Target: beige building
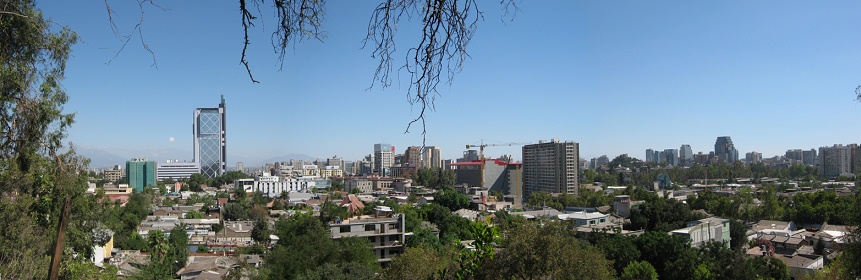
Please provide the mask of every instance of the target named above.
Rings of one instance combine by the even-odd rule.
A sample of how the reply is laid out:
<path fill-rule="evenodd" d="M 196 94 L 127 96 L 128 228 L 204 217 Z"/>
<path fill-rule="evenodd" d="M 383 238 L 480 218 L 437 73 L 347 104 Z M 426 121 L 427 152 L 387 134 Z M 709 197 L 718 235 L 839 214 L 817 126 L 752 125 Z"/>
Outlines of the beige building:
<path fill-rule="evenodd" d="M 523 197 L 525 201 L 532 192 L 540 192 L 577 194 L 579 187 L 579 144 L 572 141 L 562 142 L 557 139 L 553 139 L 550 141 L 541 141 L 537 144 L 526 145 L 522 147 L 523 161 Z"/>
<path fill-rule="evenodd" d="M 403 214 L 391 214 L 392 210 L 388 207 L 382 206 L 376 208 L 378 214 L 376 217 L 370 216 L 362 216 L 357 218 L 331 223 L 330 228 L 331 238 L 338 240 L 342 238 L 355 236 L 368 238 L 380 263 L 385 264 L 390 263 L 393 257 L 404 252 L 405 244 L 405 231 L 404 218 Z"/>

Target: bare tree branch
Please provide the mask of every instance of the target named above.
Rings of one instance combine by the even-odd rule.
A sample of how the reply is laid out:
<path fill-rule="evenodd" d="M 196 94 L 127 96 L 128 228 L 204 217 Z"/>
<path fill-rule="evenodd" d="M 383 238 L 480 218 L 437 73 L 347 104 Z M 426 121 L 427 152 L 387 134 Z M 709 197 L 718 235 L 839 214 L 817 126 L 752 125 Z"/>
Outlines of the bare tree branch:
<path fill-rule="evenodd" d="M 378 81 L 384 88 L 391 85 L 392 56 L 396 49 L 394 38 L 398 23 L 403 15 L 409 18 L 414 13 L 421 14 L 423 23 L 422 36 L 418 44 L 407 51 L 404 65 L 398 69 L 407 71 L 410 75 L 410 85 L 407 91 L 408 102 L 412 105 L 421 104 L 420 115 L 408 123 L 405 133 L 416 123 L 422 122 L 423 136 L 426 136 L 426 111 L 435 111 L 434 102 L 439 93 L 437 86 L 442 82 L 451 84 L 455 75 L 461 71 L 464 61 L 468 58 L 467 47 L 476 30 L 478 21 L 484 18 L 475 0 L 387 0 L 378 6 L 373 13 L 368 28 L 368 34 L 363 42 L 365 46 L 374 45 L 372 56 L 380 61 L 377 67 L 371 87 Z M 440 77 L 444 72 L 446 76 L 444 82 Z M 502 0 L 504 6 L 507 0 Z"/>
<path fill-rule="evenodd" d="M 158 69 L 156 58 L 154 52 L 145 41 L 142 32 L 142 25 L 145 17 L 145 12 L 144 3 L 147 3 L 162 10 L 166 10 L 164 8 L 156 4 L 151 0 L 137 0 L 140 13 L 138 21 L 133 27 L 129 34 L 124 36 L 119 34 L 118 28 L 114 19 L 115 11 L 110 7 L 108 0 L 104 0 L 112 30 L 117 38 L 123 42 L 119 50 L 115 52 L 115 54 L 106 64 L 110 64 L 125 48 L 131 40 L 132 37 L 137 33 L 140 39 L 142 47 L 150 54 L 153 62 L 152 66 Z"/>

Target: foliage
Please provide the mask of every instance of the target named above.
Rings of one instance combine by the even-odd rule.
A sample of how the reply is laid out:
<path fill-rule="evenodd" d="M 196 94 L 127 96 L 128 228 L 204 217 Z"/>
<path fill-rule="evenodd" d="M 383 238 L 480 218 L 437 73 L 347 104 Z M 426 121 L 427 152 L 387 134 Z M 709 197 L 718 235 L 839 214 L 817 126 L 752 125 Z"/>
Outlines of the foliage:
<path fill-rule="evenodd" d="M 313 270 L 307 271 L 295 279 L 312 280 L 342 280 L 365 279 L 373 279 L 375 275 L 374 270 L 364 265 L 353 262 L 349 262 L 340 264 L 330 263 L 326 263 L 319 267 Z"/>
<path fill-rule="evenodd" d="M 200 212 L 199 212 L 196 210 L 192 210 L 188 212 L 187 212 L 185 216 L 186 219 L 201 219 L 205 216 Z"/>
<path fill-rule="evenodd" d="M 223 216 L 223 220 L 236 221 L 250 220 L 249 209 L 246 204 L 239 202 L 231 202 L 224 205 Z"/>
<path fill-rule="evenodd" d="M 475 238 L 472 242 L 473 249 L 465 249 L 461 251 L 457 258 L 457 264 L 458 268 L 455 274 L 458 279 L 472 279 L 478 272 L 482 263 L 492 262 L 495 252 L 493 246 L 494 242 L 498 235 L 498 231 L 495 227 L 491 227 L 483 223 L 474 222 L 470 224 L 471 231 Z"/>
<path fill-rule="evenodd" d="M 411 174 L 411 179 L 413 180 L 413 184 L 417 186 L 425 186 L 425 187 L 439 190 L 454 185 L 456 181 L 456 176 L 453 170 L 445 170 L 441 168 L 419 168 L 417 171 Z"/>
<path fill-rule="evenodd" d="M 578 241 L 570 235 L 564 225 L 559 222 L 550 222 L 542 226 L 530 223 L 520 225 L 516 228 L 507 232 L 508 237 L 500 243 L 505 249 L 501 250 L 492 261 L 484 262 L 478 278 L 495 279 L 612 279 L 614 272 L 609 260 L 604 258 L 600 250 L 583 242 Z"/>
<path fill-rule="evenodd" d="M 190 177 L 187 182 L 188 187 L 189 185 L 189 190 L 193 192 L 201 192 L 202 190 L 202 186 L 207 184 L 208 180 L 203 174 L 195 173 L 190 176 Z"/>
<path fill-rule="evenodd" d="M 530 194 L 527 204 L 534 207 L 547 206 L 562 211 L 567 207 L 598 207 L 608 205 L 612 202 L 612 197 L 600 191 L 593 191 L 581 188 L 578 195 L 568 194 L 560 194 L 556 196 L 551 195 L 545 192 L 537 192 Z"/>
<path fill-rule="evenodd" d="M 658 275 L 654 267 L 650 263 L 643 261 L 632 261 L 625 267 L 621 275 L 620 279 L 629 280 L 658 280 Z"/>
<path fill-rule="evenodd" d="M 398 280 L 402 279 L 407 280 L 419 280 L 443 278 L 443 271 L 454 271 L 455 262 L 450 261 L 456 258 L 455 254 L 459 249 L 452 248 L 455 246 L 448 246 L 439 250 L 424 246 L 407 247 L 404 253 L 394 257 L 388 267 L 382 270 L 380 278 L 386 280 Z"/>
<path fill-rule="evenodd" d="M 115 266 L 104 264 L 104 268 L 99 267 L 88 260 L 71 259 L 69 260 L 64 260 L 61 267 L 59 278 L 64 279 L 100 280 L 105 279 L 110 280 L 114 280 L 118 279 L 117 274 L 118 270 Z"/>
<path fill-rule="evenodd" d="M 465 195 L 459 193 L 452 188 L 445 188 L 434 193 L 434 202 L 447 208 L 451 211 L 456 211 L 461 209 L 465 209 L 469 208 L 471 202 L 469 198 Z"/>
<path fill-rule="evenodd" d="M 270 240 L 270 230 L 268 229 L 269 225 L 265 220 L 256 220 L 253 228 L 251 234 L 252 239 L 257 242 L 262 243 L 268 243 Z"/>
<path fill-rule="evenodd" d="M 704 218 L 696 215 L 692 212 L 688 205 L 680 201 L 673 199 L 658 198 L 650 201 L 646 201 L 635 208 L 631 211 L 630 223 L 629 227 L 633 229 L 644 229 L 648 231 L 656 231 L 667 232 L 684 227 L 688 222 Z"/>
<path fill-rule="evenodd" d="M 280 239 L 272 251 L 265 255 L 267 265 L 261 273 L 275 279 L 295 279 L 301 277 L 312 277 L 309 279 L 320 279 L 315 277 L 319 276 L 325 278 L 328 274 L 336 278 L 335 270 L 344 273 L 355 273 L 360 276 L 369 271 L 375 273 L 378 268 L 375 255 L 367 238 L 344 238 L 339 241 L 335 241 L 330 238 L 328 228 L 318 219 L 306 214 L 296 214 L 287 219 L 283 219 L 276 222 L 275 229 L 276 234 Z M 338 269 L 331 267 L 322 268 L 326 263 L 337 264 Z M 364 266 L 368 269 L 357 269 L 356 265 Z"/>
<path fill-rule="evenodd" d="M 630 263 L 635 262 L 640 259 L 641 254 L 633 238 L 619 235 L 614 235 L 600 239 L 595 245 L 603 251 L 606 258 L 613 261 L 613 266 L 618 274 L 622 274 L 626 268 Z M 595 236 L 604 236 L 601 234 L 597 234 L 596 232 Z"/>
<path fill-rule="evenodd" d="M 172 275 L 185 266 L 188 259 L 188 236 L 184 229 L 186 227 L 181 224 L 175 227 L 170 232 L 168 239 L 168 243 L 170 247 L 168 254 L 168 263 L 172 264 Z"/>

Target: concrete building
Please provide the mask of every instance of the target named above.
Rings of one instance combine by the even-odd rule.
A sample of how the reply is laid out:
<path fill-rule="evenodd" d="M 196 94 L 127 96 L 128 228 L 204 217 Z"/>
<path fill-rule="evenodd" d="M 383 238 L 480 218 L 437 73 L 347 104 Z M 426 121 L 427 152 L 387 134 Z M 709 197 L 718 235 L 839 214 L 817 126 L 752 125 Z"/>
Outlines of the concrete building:
<path fill-rule="evenodd" d="M 665 163 L 666 161 L 668 165 L 673 166 L 678 166 L 679 164 L 679 151 L 675 149 L 665 149 L 663 152 Z"/>
<path fill-rule="evenodd" d="M 697 248 L 710 241 L 725 242 L 725 246 L 730 247 L 730 225 L 728 219 L 712 218 L 707 218 L 697 221 L 689 222 L 685 228 L 672 231 L 670 234 L 682 236 L 690 240 L 690 246 Z"/>
<path fill-rule="evenodd" d="M 235 166 L 235 170 L 240 172 L 244 173 L 246 172 L 245 168 L 245 164 L 242 162 L 237 162 Z"/>
<path fill-rule="evenodd" d="M 343 171 L 346 171 L 346 164 L 344 160 L 343 159 L 336 156 L 332 156 L 334 157 L 327 159 L 326 163 L 326 167 L 333 167 L 337 169 L 339 169 Z"/>
<path fill-rule="evenodd" d="M 113 182 L 118 182 L 124 178 L 126 172 L 123 169 L 121 165 L 116 165 L 110 169 L 106 170 L 103 172 L 106 180 Z"/>
<path fill-rule="evenodd" d="M 476 150 L 468 150 L 463 152 L 463 156 L 462 158 L 457 160 L 457 162 L 469 162 L 477 160 L 479 160 L 479 152 Z"/>
<path fill-rule="evenodd" d="M 687 144 L 682 144 L 679 150 L 679 164 L 682 166 L 689 166 L 692 164 L 693 160 L 693 153 L 691 147 Z"/>
<path fill-rule="evenodd" d="M 268 173 L 264 173 L 263 175 L 257 176 L 253 179 L 241 179 L 234 181 L 234 187 L 241 187 L 248 193 L 260 192 L 269 197 L 279 197 L 283 192 L 300 191 L 307 191 L 316 186 L 316 181 L 311 178 L 283 178 L 276 176 L 272 176 Z"/>
<path fill-rule="evenodd" d="M 812 166 L 816 166 L 817 164 L 817 153 L 816 149 L 810 149 L 812 150 L 803 151 L 803 162 L 805 165 Z"/>
<path fill-rule="evenodd" d="M 363 237 L 369 239 L 379 263 L 385 265 L 389 263 L 394 256 L 404 253 L 406 235 L 403 214 L 391 214 L 392 210 L 388 207 L 384 206 L 377 206 L 377 216 L 364 216 L 357 218 L 329 223 L 331 238 L 337 240 L 348 237 Z"/>
<path fill-rule="evenodd" d="M 395 149 L 389 144 L 379 144 L 374 144 L 373 165 L 373 172 L 378 174 L 381 176 L 386 176 L 390 167 L 394 166 L 394 153 Z"/>
<path fill-rule="evenodd" d="M 408 166 L 417 168 L 421 166 L 421 147 L 415 146 L 409 146 L 404 153 L 404 157 L 402 165 L 406 164 Z"/>
<path fill-rule="evenodd" d="M 161 162 L 157 163 L 156 169 L 157 173 L 157 178 L 159 181 L 163 181 L 167 179 L 171 179 L 175 180 L 182 179 L 186 179 L 190 178 L 192 174 L 196 174 L 200 173 L 200 166 L 198 162 L 181 162 L 174 160 L 169 160 L 163 163 Z"/>
<path fill-rule="evenodd" d="M 717 138 L 715 145 L 715 156 L 718 157 L 718 161 L 726 163 L 732 163 L 738 160 L 738 150 L 734 146 L 733 142 L 729 136 L 722 136 Z"/>
<path fill-rule="evenodd" d="M 564 142 L 554 139 L 550 141 L 541 141 L 537 144 L 524 145 L 522 149 L 523 165 L 523 182 L 524 194 L 523 199 L 526 200 L 532 192 L 539 192 L 577 194 L 579 190 L 579 144 L 572 141 Z"/>
<path fill-rule="evenodd" d="M 745 161 L 749 164 L 758 163 L 762 161 L 762 154 L 758 152 L 753 151 L 753 152 L 746 153 Z"/>
<path fill-rule="evenodd" d="M 655 161 L 654 155 L 655 151 L 652 149 L 646 149 L 646 152 L 644 161 L 647 163 L 654 163 Z"/>
<path fill-rule="evenodd" d="M 506 195 L 522 196 L 522 167 L 522 163 L 518 162 L 510 162 L 499 159 L 492 159 L 486 158 L 484 162 L 479 160 L 470 162 L 465 162 L 453 163 L 456 176 L 456 184 L 467 184 L 468 186 L 481 188 L 490 192 L 500 192 Z"/>
<path fill-rule="evenodd" d="M 429 168 L 442 168 L 443 166 L 441 155 L 441 149 L 437 146 L 426 146 L 422 152 L 422 167 Z"/>
<path fill-rule="evenodd" d="M 852 171 L 851 147 L 836 144 L 831 147 L 823 147 L 819 148 L 819 168 L 821 176 L 831 179 L 841 176 L 850 176 L 854 173 Z"/>
<path fill-rule="evenodd" d="M 208 178 L 211 178 L 222 175 L 226 172 L 227 167 L 226 152 L 226 107 L 224 98 L 222 94 L 221 101 L 218 108 L 197 108 L 194 112 L 193 134 L 194 138 L 194 162 L 200 163 L 200 173 Z"/>
<path fill-rule="evenodd" d="M 803 162 L 803 159 L 804 151 L 800 149 L 792 149 L 786 151 L 784 156 L 788 163 L 793 164 L 797 162 Z"/>
<path fill-rule="evenodd" d="M 126 177 L 130 186 L 134 188 L 137 192 L 142 192 L 146 186 L 156 186 L 156 161 L 149 161 L 145 158 L 136 158 L 126 162 Z"/>

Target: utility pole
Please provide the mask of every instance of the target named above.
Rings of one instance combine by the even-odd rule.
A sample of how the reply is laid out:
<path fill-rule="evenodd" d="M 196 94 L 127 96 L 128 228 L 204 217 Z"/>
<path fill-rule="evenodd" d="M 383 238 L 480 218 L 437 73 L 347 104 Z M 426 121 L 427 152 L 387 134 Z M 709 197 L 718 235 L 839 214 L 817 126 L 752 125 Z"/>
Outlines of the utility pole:
<path fill-rule="evenodd" d="M 62 254 L 64 246 L 65 233 L 67 229 L 68 221 L 70 213 L 70 200 L 67 196 L 64 200 L 62 213 L 60 217 L 59 225 L 57 235 L 57 240 L 52 258 L 51 266 L 49 272 L 49 279 L 54 280 L 58 279 L 59 273 L 60 263 L 62 258 Z"/>

